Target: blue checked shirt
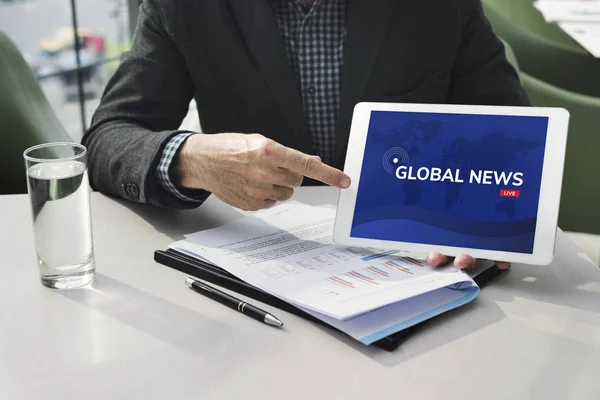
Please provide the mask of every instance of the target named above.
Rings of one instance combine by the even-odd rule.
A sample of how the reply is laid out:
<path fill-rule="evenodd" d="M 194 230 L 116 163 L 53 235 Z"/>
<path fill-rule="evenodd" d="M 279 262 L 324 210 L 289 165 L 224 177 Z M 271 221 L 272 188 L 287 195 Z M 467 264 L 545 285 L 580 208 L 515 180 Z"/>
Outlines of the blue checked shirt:
<path fill-rule="evenodd" d="M 346 37 L 346 22 L 347 0 L 315 0 L 312 7 L 308 7 L 305 0 L 273 0 L 276 7 L 278 27 L 286 46 L 288 61 L 298 80 L 304 108 L 304 113 L 317 155 L 326 163 L 332 163 L 335 143 L 335 129 L 339 105 L 344 46 Z M 157 170 L 159 182 L 165 189 L 178 198 L 185 201 L 197 201 L 182 193 L 172 182 L 169 172 L 171 164 L 181 145 L 192 133 L 182 133 L 173 137 L 164 148 Z"/>

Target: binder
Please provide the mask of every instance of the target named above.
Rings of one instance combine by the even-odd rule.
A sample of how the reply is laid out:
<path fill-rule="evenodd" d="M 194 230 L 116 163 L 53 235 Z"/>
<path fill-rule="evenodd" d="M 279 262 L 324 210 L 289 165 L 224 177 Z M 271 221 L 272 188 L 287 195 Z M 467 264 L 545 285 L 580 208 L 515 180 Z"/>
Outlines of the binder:
<path fill-rule="evenodd" d="M 166 251 L 158 250 L 154 252 L 154 261 L 199 279 L 206 281 L 282 310 L 331 329 L 335 329 L 324 322 L 301 310 L 293 305 L 247 283 L 215 265 L 198 259 L 173 249 L 167 249 Z M 420 323 L 386 337 L 371 345 L 392 353 L 396 348 L 430 320 L 426 320 Z M 494 265 L 473 278 L 480 288 L 503 271 L 499 269 Z"/>

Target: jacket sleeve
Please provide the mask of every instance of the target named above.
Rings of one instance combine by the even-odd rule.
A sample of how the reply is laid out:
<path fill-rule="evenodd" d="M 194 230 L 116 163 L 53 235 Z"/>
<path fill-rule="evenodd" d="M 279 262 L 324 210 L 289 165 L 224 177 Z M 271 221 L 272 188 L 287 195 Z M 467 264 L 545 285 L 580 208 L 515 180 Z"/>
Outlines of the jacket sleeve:
<path fill-rule="evenodd" d="M 461 20 L 461 40 L 452 71 L 452 82 L 450 88 L 449 99 L 451 103 L 462 104 L 503 105 L 529 105 L 529 99 L 519 80 L 518 74 L 506 58 L 503 44 L 493 31 L 489 22 L 484 14 L 480 0 L 456 0 L 460 10 Z"/>
<path fill-rule="evenodd" d="M 92 187 L 109 195 L 118 196 L 134 201 L 172 208 L 189 208 L 197 206 L 199 202 L 187 202 L 174 196 L 159 183 L 157 168 L 164 147 L 171 138 L 182 132 L 176 130 L 185 116 L 195 89 L 184 60 L 167 29 L 161 10 L 153 0 L 145 0 L 141 6 L 138 22 L 133 38 L 131 50 L 122 57 L 121 64 L 109 82 L 91 124 L 82 141 L 88 149 L 89 174 Z"/>

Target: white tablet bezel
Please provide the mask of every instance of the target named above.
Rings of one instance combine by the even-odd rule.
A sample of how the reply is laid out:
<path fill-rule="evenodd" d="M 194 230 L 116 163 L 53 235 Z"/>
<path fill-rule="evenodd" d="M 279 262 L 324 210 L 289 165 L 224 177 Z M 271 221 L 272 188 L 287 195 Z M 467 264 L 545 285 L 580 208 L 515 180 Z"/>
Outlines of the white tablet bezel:
<path fill-rule="evenodd" d="M 364 102 L 356 105 L 353 116 L 344 171 L 352 180 L 351 187 L 340 191 L 334 231 L 334 241 L 339 244 L 397 250 L 420 253 L 435 251 L 451 256 L 466 253 L 478 258 L 527 264 L 546 265 L 552 261 L 554 250 L 565 156 L 569 114 L 567 110 L 559 108 L 500 106 L 449 105 L 427 104 L 368 103 Z M 371 239 L 355 238 L 350 235 L 365 147 L 370 118 L 372 111 L 393 111 L 468 114 L 543 116 L 548 117 L 548 127 L 544 157 L 535 239 L 532 254 L 496 251 L 461 247 L 455 247 Z"/>

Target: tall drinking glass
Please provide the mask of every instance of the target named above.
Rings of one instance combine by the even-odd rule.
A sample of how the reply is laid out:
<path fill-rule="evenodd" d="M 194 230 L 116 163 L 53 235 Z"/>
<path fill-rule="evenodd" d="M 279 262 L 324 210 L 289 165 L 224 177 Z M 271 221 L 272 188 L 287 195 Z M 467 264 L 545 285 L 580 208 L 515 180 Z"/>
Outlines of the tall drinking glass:
<path fill-rule="evenodd" d="M 73 143 L 48 143 L 29 148 L 24 153 L 27 175 L 28 187 L 33 219 L 34 239 L 42 284 L 51 288 L 68 289 L 79 287 L 92 282 L 95 273 L 90 206 L 90 191 L 87 170 L 87 152 L 84 146 Z"/>

